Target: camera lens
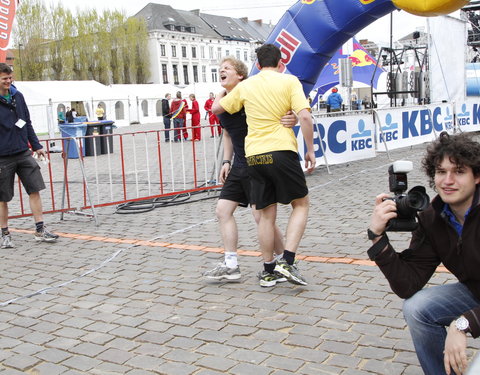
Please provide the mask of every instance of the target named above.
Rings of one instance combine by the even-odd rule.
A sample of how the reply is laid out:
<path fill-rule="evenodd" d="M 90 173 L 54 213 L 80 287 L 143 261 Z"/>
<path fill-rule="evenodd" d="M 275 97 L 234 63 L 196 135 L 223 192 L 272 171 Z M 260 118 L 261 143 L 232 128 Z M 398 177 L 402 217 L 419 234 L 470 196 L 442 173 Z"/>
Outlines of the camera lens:
<path fill-rule="evenodd" d="M 417 211 L 419 211 L 423 210 L 428 207 L 429 201 L 429 197 L 425 194 L 421 192 L 417 191 L 411 191 L 407 194 L 406 198 L 407 202 L 406 204 L 411 208 Z"/>

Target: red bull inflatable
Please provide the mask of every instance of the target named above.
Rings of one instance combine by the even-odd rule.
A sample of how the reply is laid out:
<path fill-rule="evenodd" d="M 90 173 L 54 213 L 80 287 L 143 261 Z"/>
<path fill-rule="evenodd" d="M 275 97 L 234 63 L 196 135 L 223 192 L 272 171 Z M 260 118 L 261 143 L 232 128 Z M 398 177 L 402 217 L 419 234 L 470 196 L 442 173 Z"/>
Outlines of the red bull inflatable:
<path fill-rule="evenodd" d="M 468 4 L 469 0 L 342 0 L 299 0 L 284 15 L 270 35 L 266 42 L 276 44 L 282 50 L 282 60 L 285 71 L 298 77 L 303 85 L 304 91 L 307 95 L 314 86 L 322 70 L 332 57 L 343 44 L 361 30 L 376 20 L 396 10 L 404 10 L 415 15 L 426 16 L 433 16 L 450 13 Z M 359 63 L 362 63 L 364 56 L 358 56 Z M 251 74 L 255 74 L 258 70 L 255 66 Z"/>

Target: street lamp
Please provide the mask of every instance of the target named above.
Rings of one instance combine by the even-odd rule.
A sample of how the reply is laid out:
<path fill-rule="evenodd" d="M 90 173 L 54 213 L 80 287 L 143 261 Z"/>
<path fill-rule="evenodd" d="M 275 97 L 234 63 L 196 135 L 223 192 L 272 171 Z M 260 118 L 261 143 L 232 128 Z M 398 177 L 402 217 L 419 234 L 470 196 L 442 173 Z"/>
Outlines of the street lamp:
<path fill-rule="evenodd" d="M 20 80 L 23 81 L 23 72 L 22 65 L 21 50 L 23 46 L 24 45 L 20 43 L 18 44 L 19 52 L 19 59 L 20 75 Z"/>

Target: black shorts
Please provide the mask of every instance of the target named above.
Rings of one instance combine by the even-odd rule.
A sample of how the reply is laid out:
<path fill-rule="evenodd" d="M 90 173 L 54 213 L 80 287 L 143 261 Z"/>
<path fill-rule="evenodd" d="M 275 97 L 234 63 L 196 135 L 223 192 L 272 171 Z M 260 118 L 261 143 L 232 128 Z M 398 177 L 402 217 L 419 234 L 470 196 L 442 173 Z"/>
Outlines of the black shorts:
<path fill-rule="evenodd" d="M 290 151 L 277 151 L 273 152 L 247 157 L 248 170 L 251 180 L 251 200 L 258 210 L 276 203 L 288 204 L 297 199 L 302 198 L 308 195 L 308 190 L 304 173 L 300 165 L 300 161 L 297 153 Z"/>
<path fill-rule="evenodd" d="M 247 207 L 250 202 L 250 180 L 248 172 L 247 167 L 234 167 L 230 171 L 220 193 L 219 199 L 224 199 L 236 202 L 243 207 Z"/>
<path fill-rule="evenodd" d="M 31 155 L 31 150 L 26 151 L 12 156 L 0 156 L 0 201 L 4 202 L 8 202 L 14 197 L 14 186 L 15 174 L 18 175 L 28 195 L 45 189 L 44 181 L 38 164 Z"/>

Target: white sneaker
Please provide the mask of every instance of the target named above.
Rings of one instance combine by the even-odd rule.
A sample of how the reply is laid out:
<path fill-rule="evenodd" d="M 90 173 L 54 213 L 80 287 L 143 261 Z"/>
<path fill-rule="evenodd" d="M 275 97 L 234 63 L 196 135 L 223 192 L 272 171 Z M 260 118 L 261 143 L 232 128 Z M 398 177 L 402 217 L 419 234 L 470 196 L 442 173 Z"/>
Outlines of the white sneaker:
<path fill-rule="evenodd" d="M 10 233 L 8 234 L 2 234 L 2 237 L 1 248 L 14 248 L 14 246 L 11 237 Z"/>
<path fill-rule="evenodd" d="M 232 268 L 227 267 L 225 263 L 219 263 L 216 267 L 211 270 L 204 273 L 203 276 L 210 279 L 219 280 L 223 279 L 230 280 L 237 280 L 241 278 L 241 274 L 239 266 Z"/>

